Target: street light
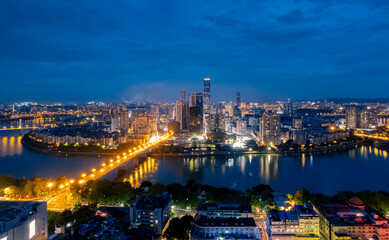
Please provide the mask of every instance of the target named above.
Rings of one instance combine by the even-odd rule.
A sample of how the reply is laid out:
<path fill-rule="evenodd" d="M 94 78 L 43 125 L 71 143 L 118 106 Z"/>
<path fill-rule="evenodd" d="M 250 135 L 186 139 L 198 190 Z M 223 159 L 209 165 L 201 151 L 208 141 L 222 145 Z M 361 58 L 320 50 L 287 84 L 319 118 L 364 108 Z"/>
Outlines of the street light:
<path fill-rule="evenodd" d="M 49 191 L 51 197 L 51 188 L 53 185 L 53 183 L 48 183 Z"/>

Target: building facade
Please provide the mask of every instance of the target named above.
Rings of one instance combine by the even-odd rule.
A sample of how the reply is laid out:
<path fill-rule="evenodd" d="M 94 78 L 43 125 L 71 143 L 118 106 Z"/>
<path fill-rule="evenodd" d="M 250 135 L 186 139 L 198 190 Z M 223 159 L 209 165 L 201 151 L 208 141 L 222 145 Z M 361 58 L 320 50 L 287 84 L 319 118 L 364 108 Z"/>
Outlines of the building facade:
<path fill-rule="evenodd" d="M 47 202 L 31 202 L 25 201 L 21 202 L 11 201 L 0 201 L 0 240 L 43 240 L 47 239 L 48 235 L 47 222 Z"/>
<path fill-rule="evenodd" d="M 130 209 L 130 221 L 134 227 L 139 228 L 148 229 L 157 235 L 161 235 L 168 222 L 170 218 L 171 213 L 172 197 L 168 193 L 164 193 L 161 195 L 156 195 L 144 194 L 137 198 L 134 204 Z"/>
<path fill-rule="evenodd" d="M 210 92 L 210 78 L 204 78 L 204 83 L 203 108 L 203 131 L 205 134 L 209 133 L 209 120 L 211 112 Z"/>

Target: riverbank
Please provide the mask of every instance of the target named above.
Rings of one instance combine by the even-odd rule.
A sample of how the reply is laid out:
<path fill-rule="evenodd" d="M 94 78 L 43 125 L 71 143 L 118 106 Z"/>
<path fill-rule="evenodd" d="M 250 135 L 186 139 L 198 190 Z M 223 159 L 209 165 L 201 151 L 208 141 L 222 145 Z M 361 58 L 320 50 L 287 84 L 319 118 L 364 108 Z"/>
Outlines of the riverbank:
<path fill-rule="evenodd" d="M 155 152 L 155 153 L 151 152 L 148 156 L 155 157 L 195 157 L 218 156 L 235 156 L 244 155 L 267 154 L 275 154 L 289 156 L 298 156 L 304 154 L 314 155 L 317 154 L 323 154 L 336 152 L 347 151 L 352 149 L 357 148 L 363 145 L 363 141 L 357 141 L 342 145 L 337 145 L 329 147 L 324 147 L 320 149 L 305 149 L 297 151 L 293 150 L 285 151 L 275 150 L 277 149 L 271 150 L 267 150 L 257 151 L 253 150 L 245 151 L 232 151 L 228 152 L 218 151 L 205 151 L 197 152 L 175 153 L 159 153 Z"/>
<path fill-rule="evenodd" d="M 116 153 L 112 153 L 88 152 L 65 151 L 62 151 L 54 149 L 46 148 L 42 148 L 34 146 L 25 140 L 24 136 L 21 141 L 22 144 L 28 148 L 36 152 L 44 154 L 50 154 L 60 156 L 66 156 L 64 157 L 71 156 L 75 156 L 92 157 L 96 157 L 101 158 L 108 157 L 106 156 L 112 157 L 116 156 Z"/>

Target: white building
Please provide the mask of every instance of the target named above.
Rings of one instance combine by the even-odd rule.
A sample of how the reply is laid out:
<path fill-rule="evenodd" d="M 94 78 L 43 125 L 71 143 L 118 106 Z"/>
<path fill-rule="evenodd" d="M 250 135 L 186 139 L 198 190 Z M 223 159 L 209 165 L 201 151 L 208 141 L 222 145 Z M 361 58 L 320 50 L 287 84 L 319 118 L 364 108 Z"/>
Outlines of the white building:
<path fill-rule="evenodd" d="M 2 201 L 0 204 L 0 240 L 43 240 L 48 238 L 47 230 L 47 202 L 9 201 Z"/>

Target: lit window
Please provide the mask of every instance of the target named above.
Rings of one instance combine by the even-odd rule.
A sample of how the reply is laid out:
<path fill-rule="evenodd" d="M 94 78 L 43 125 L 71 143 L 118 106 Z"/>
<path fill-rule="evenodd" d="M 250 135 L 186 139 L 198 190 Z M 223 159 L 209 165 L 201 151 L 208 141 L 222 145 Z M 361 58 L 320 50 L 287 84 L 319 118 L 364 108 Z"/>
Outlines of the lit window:
<path fill-rule="evenodd" d="M 32 220 L 29 225 L 29 238 L 32 239 L 35 235 L 35 220 Z"/>

